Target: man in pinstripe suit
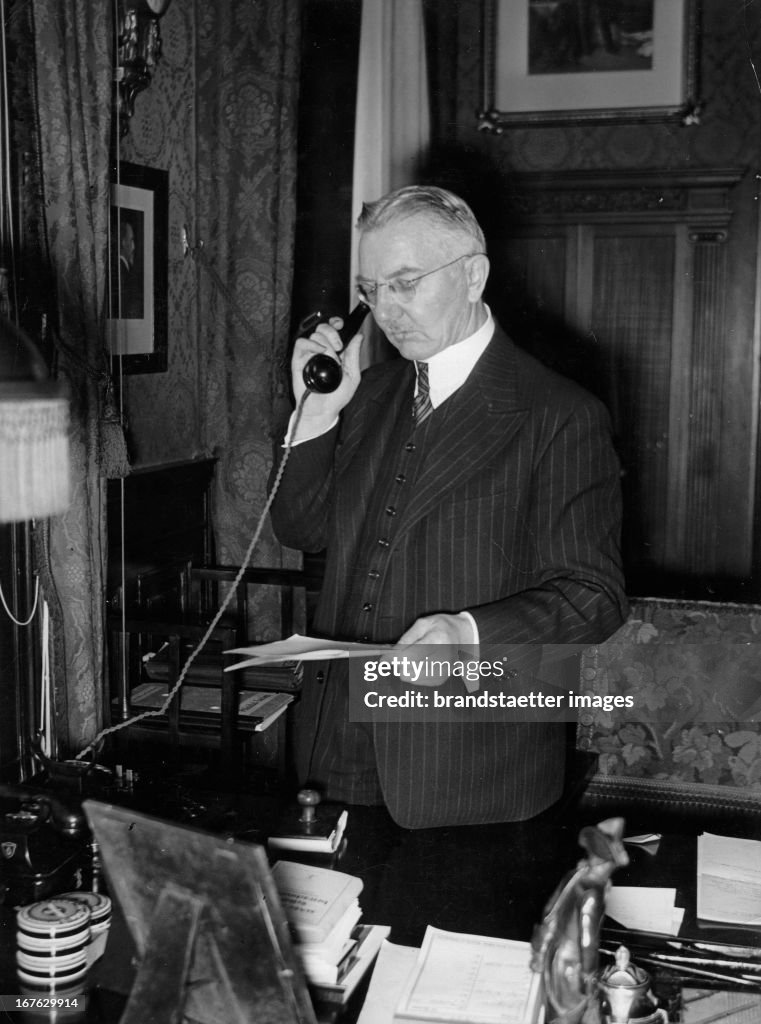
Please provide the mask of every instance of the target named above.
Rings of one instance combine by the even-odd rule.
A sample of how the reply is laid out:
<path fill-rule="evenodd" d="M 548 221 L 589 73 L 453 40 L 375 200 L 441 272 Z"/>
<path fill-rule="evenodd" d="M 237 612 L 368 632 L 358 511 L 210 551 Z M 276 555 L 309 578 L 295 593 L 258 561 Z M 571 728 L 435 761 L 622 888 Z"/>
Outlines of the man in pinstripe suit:
<path fill-rule="evenodd" d="M 272 511 L 274 529 L 283 544 L 310 551 L 326 550 L 326 574 L 314 622 L 315 633 L 347 640 L 447 645 L 454 650 L 476 644 L 589 644 L 602 641 L 622 623 L 626 607 L 619 556 L 620 505 L 619 472 L 605 411 L 596 399 L 519 350 L 494 322 L 482 298 L 489 268 L 484 236 L 469 207 L 454 194 L 433 187 L 409 187 L 367 205 L 360 218 L 358 294 L 371 306 L 376 322 L 402 357 L 359 371 L 360 334 L 341 351 L 337 319 L 296 342 L 292 364 L 296 400 L 303 395 L 302 367 L 315 352 L 340 353 L 344 377 L 336 392 L 307 395 L 296 424 L 289 458 Z M 397 823 L 410 828 L 527 819 L 551 804 L 562 791 L 564 726 L 542 722 L 414 722 L 359 724 L 348 720 L 346 662 L 330 662 L 307 671 L 297 723 L 296 746 L 299 780 L 322 786 L 328 797 L 351 803 L 385 803 Z"/>

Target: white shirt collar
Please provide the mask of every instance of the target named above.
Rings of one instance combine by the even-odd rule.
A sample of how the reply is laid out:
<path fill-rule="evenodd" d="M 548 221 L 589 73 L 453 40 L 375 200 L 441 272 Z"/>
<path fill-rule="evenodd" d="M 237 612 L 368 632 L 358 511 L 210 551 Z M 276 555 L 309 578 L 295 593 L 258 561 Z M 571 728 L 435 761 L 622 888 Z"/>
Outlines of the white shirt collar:
<path fill-rule="evenodd" d="M 467 338 L 438 352 L 427 361 L 431 403 L 434 410 L 456 391 L 466 380 L 493 336 L 495 324 L 490 309 L 486 306 L 487 318 L 483 325 Z M 417 381 L 414 392 L 417 393 Z M 415 365 L 417 375 L 417 361 Z"/>

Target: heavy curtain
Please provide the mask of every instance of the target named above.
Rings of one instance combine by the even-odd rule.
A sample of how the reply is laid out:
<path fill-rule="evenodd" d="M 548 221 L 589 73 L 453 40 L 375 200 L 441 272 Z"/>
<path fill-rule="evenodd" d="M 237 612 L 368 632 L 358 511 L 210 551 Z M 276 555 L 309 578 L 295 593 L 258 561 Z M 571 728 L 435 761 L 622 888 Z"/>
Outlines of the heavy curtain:
<path fill-rule="evenodd" d="M 377 199 L 391 190 L 416 183 L 430 144 L 430 108 L 424 22 L 421 0 L 363 0 L 355 129 L 355 144 L 352 192 L 352 225 L 356 224 L 363 203 Z M 384 357 L 388 346 L 373 324 L 364 325 L 363 366 Z M 352 242 L 351 283 L 352 292 L 357 269 L 358 232 L 354 229 Z"/>
<path fill-rule="evenodd" d="M 104 516 L 101 486 L 100 406 L 108 367 L 104 354 L 104 302 L 107 268 L 112 67 L 112 4 L 80 0 L 32 0 L 35 83 L 44 230 L 54 293 L 52 330 L 57 356 L 57 375 L 67 382 L 71 397 L 71 446 L 72 500 L 67 513 L 50 521 L 48 539 L 41 527 L 43 574 L 53 601 L 58 754 L 76 754 L 94 735 L 102 721 L 103 645 Z"/>
<path fill-rule="evenodd" d="M 204 241 L 205 259 L 211 263 L 223 288 L 208 274 L 199 273 L 199 289 L 202 414 L 205 446 L 218 454 L 214 518 L 218 562 L 239 564 L 266 500 L 266 484 L 272 455 L 273 423 L 282 419 L 277 410 L 287 400 L 287 360 L 295 217 L 296 139 L 301 6 L 286 0 L 234 0 L 223 5 L 199 5 L 197 33 L 198 236 Z M 280 565 L 281 549 L 267 529 L 252 561 L 260 565 Z"/>

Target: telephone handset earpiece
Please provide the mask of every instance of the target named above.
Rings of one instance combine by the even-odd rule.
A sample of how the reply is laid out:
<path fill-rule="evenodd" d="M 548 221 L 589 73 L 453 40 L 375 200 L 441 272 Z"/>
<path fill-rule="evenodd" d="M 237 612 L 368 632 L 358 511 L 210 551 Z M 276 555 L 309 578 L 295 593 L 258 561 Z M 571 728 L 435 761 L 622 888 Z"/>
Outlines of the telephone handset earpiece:
<path fill-rule="evenodd" d="M 339 387 L 342 379 L 342 367 L 338 360 L 326 354 L 316 354 L 305 364 L 303 371 L 303 380 L 308 390 L 323 394 L 331 393 Z M 345 346 L 358 331 L 370 309 L 366 303 L 360 302 L 348 316 L 339 334 Z M 314 314 L 302 324 L 302 333 L 305 324 L 311 324 L 307 329 L 311 330 L 326 319 L 320 314 Z"/>

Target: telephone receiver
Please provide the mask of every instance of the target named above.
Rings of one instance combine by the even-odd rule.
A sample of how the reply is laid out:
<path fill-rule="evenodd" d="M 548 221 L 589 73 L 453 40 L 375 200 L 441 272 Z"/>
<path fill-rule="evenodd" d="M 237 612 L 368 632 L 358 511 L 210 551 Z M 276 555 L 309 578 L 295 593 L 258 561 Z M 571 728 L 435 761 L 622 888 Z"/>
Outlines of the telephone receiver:
<path fill-rule="evenodd" d="M 0 784 L 0 798 L 19 801 L 21 805 L 19 813 L 24 812 L 30 821 L 33 817 L 38 823 L 49 822 L 55 830 L 66 836 L 76 837 L 87 833 L 86 818 L 81 810 L 73 808 L 57 797 L 23 785 Z"/>
<path fill-rule="evenodd" d="M 303 380 L 308 390 L 323 394 L 331 393 L 339 387 L 342 379 L 342 367 L 338 360 L 326 354 L 314 355 L 303 368 Z M 339 335 L 344 347 L 358 331 L 365 318 L 370 311 L 370 307 L 365 302 L 360 302 L 347 317 Z M 299 337 L 312 332 L 318 324 L 328 322 L 328 318 L 317 312 L 308 317 L 300 324 Z"/>

